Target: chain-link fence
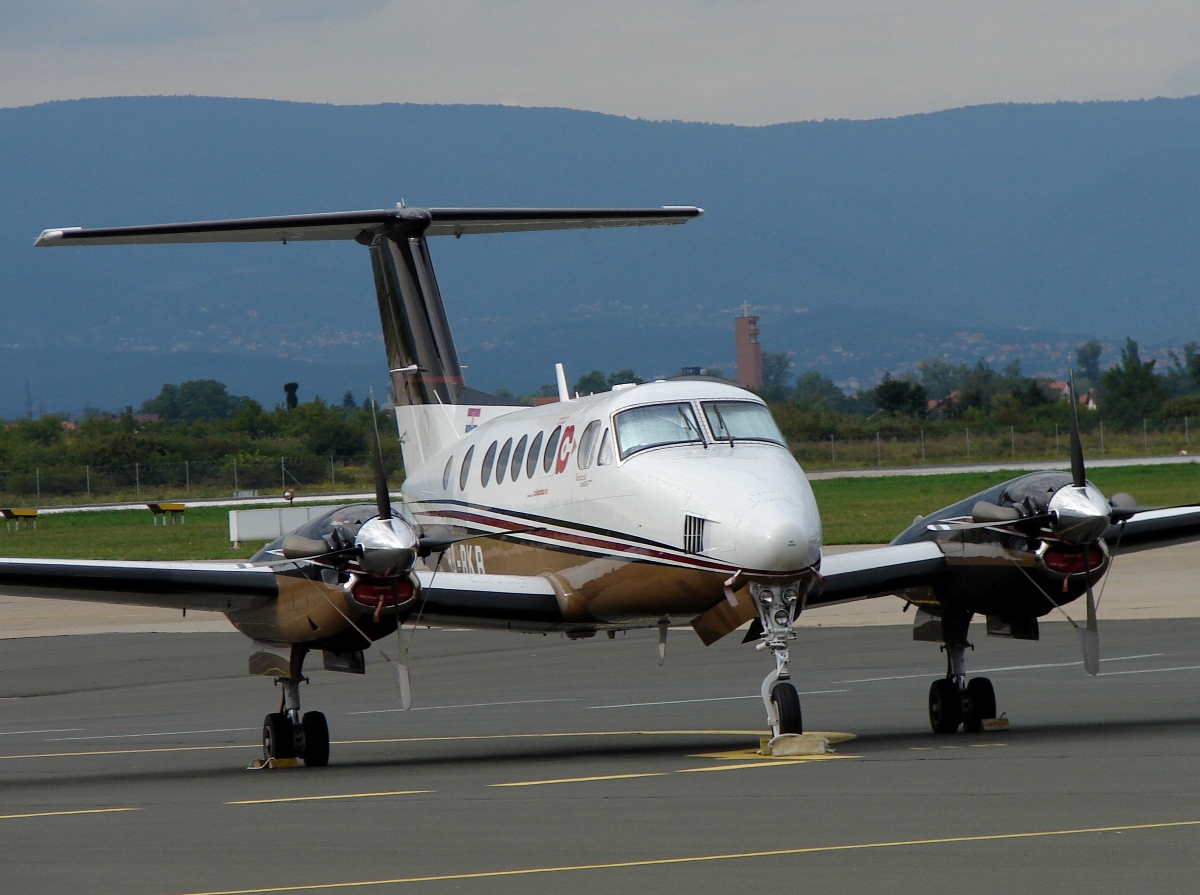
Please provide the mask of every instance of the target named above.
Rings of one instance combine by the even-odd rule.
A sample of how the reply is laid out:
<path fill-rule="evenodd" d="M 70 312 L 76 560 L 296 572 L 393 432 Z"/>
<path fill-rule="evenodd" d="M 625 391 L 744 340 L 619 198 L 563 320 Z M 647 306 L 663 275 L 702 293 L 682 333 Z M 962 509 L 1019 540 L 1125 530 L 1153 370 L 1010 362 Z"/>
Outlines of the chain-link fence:
<path fill-rule="evenodd" d="M 7 503 L 55 503 L 67 500 L 98 501 L 228 496 L 280 495 L 287 489 L 308 493 L 369 489 L 373 486 L 373 465 L 370 458 L 281 458 L 275 459 L 198 461 L 100 466 L 60 466 L 19 470 L 0 470 L 0 499 Z M 390 486 L 398 486 L 403 478 L 398 458 L 384 458 Z"/>
<path fill-rule="evenodd" d="M 875 466 L 892 467 L 1033 461 L 1069 461 L 1069 432 L 1064 426 L 1022 432 L 1014 426 L 973 429 L 968 426 L 957 427 L 950 433 L 943 426 L 929 432 L 920 429 L 901 436 L 878 433 L 871 437 L 848 438 L 832 435 L 822 439 L 792 440 L 788 443 L 804 469 L 845 469 Z M 1195 426 L 1188 417 L 1164 420 L 1145 419 L 1139 428 L 1115 430 L 1109 423 L 1091 421 L 1081 437 L 1084 453 L 1088 458 L 1160 456 L 1192 453 L 1191 430 Z"/>

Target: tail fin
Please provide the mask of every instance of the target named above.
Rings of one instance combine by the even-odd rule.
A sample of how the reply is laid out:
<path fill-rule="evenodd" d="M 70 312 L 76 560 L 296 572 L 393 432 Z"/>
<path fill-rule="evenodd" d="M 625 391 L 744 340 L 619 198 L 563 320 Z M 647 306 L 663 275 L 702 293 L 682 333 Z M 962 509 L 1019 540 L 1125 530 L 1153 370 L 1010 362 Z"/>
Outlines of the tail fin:
<path fill-rule="evenodd" d="M 692 206 L 668 206 L 660 208 L 625 209 L 533 208 L 403 208 L 97 229 L 61 228 L 44 230 L 34 244 L 40 247 L 65 245 L 335 240 L 354 240 L 369 247 L 394 399 L 397 406 L 428 409 L 397 416 L 401 432 L 412 440 L 412 448 L 427 460 L 466 431 L 470 411 L 494 416 L 507 401 L 466 387 L 426 243 L 427 236 L 606 227 L 681 224 L 704 213 Z"/>

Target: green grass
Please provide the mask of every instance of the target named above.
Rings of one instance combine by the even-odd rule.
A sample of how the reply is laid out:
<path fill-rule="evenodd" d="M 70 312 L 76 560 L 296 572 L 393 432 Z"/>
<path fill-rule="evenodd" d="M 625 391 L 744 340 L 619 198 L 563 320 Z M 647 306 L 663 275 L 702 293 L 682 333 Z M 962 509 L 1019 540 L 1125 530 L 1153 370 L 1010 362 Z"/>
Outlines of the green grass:
<path fill-rule="evenodd" d="M 188 510 L 186 525 L 153 526 L 149 510 L 103 511 L 42 516 L 36 529 L 0 533 L 0 556 L 151 560 L 194 559 L 247 559 L 261 544 L 244 542 L 238 550 L 232 549 L 228 537 L 228 507 L 193 507 Z M 812 483 L 824 525 L 825 544 L 885 543 L 910 524 L 916 514 L 926 514 L 1019 474 L 1003 472 L 817 480 Z M 1184 465 L 1106 468 L 1093 470 L 1088 477 L 1108 495 L 1122 490 L 1131 493 L 1144 505 L 1165 505 L 1200 501 L 1200 466 Z"/>
<path fill-rule="evenodd" d="M 37 530 L 0 531 L 0 555 L 14 557 L 37 557 L 154 560 L 203 559 L 245 559 L 262 545 L 244 542 L 234 551 L 228 537 L 228 507 L 191 507 L 186 512 L 186 523 L 181 525 L 153 525 L 150 510 L 117 510 L 43 515 L 37 521 Z"/>
<path fill-rule="evenodd" d="M 968 473 L 940 475 L 829 479 L 814 481 L 812 485 L 824 525 L 824 542 L 830 544 L 885 543 L 911 524 L 915 515 L 925 515 L 1022 473 L 1008 471 L 996 473 Z M 1177 465 L 1098 468 L 1089 472 L 1088 478 L 1107 495 L 1122 491 L 1130 493 L 1144 506 L 1200 502 L 1200 465 Z"/>

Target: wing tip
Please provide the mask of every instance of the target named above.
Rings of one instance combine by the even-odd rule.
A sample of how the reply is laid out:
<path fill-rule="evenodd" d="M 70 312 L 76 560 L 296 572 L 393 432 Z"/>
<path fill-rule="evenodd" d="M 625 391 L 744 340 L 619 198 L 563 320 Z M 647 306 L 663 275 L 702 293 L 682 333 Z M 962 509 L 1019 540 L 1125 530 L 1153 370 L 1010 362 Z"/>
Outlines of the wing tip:
<path fill-rule="evenodd" d="M 34 242 L 34 247 L 46 247 L 61 244 L 66 233 L 83 230 L 81 227 L 64 227 L 44 230 Z"/>

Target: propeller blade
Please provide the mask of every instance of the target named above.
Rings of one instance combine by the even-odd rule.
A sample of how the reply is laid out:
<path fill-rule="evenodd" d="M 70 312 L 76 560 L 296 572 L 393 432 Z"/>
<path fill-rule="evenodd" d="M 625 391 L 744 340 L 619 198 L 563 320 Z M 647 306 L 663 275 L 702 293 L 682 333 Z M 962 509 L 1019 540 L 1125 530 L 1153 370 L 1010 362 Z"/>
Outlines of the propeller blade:
<path fill-rule="evenodd" d="M 1088 579 L 1087 588 L 1087 615 L 1086 628 L 1076 628 L 1079 638 L 1083 659 L 1084 667 L 1089 675 L 1096 676 L 1099 671 L 1099 653 L 1100 649 L 1099 640 L 1097 612 L 1092 586 Z"/>
<path fill-rule="evenodd" d="M 375 489 L 378 515 L 380 519 L 388 519 L 392 517 L 390 498 L 382 457 L 381 445 L 377 421 L 377 412 L 376 403 L 372 394 L 371 402 L 372 408 L 374 464 Z"/>
<path fill-rule="evenodd" d="M 1053 514 L 1045 513 L 1032 516 L 1023 517 L 1007 522 L 956 522 L 952 521 L 928 523 L 926 530 L 934 532 L 951 532 L 984 529 L 989 529 L 1011 533 L 1011 529 L 1021 530 L 1030 525 L 1037 525 L 1055 518 Z"/>
<path fill-rule="evenodd" d="M 402 711 L 410 710 L 412 700 L 411 681 L 408 667 L 400 662 L 392 659 L 385 653 L 381 651 L 381 656 L 395 671 L 397 675 L 397 687 L 400 706 Z"/>
<path fill-rule="evenodd" d="M 1075 487 L 1082 488 L 1086 486 L 1086 476 L 1077 415 L 1077 398 L 1075 390 L 1073 371 L 1070 372 L 1068 385 L 1070 432 L 1070 450 L 1072 482 Z"/>

